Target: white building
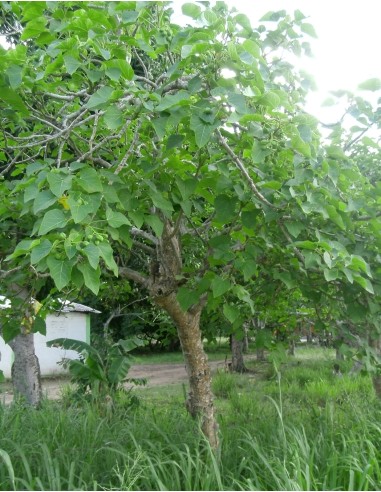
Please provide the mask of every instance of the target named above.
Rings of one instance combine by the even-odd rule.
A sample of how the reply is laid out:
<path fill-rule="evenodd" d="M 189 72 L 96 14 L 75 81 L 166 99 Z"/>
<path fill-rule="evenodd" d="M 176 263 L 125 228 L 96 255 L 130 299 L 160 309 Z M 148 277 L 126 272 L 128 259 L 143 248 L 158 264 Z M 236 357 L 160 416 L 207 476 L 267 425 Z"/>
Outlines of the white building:
<path fill-rule="evenodd" d="M 58 338 L 66 338 L 80 340 L 90 344 L 90 313 L 99 313 L 101 312 L 84 305 L 72 302 L 65 301 L 59 312 L 48 314 L 46 318 L 46 336 L 39 333 L 34 333 L 35 352 L 39 360 L 40 368 L 42 376 L 51 376 L 61 374 L 66 372 L 62 365 L 58 364 L 63 358 L 68 359 L 73 359 L 78 358 L 78 353 L 74 351 L 53 347 L 47 347 L 46 343 L 51 340 Z M 11 368 L 13 361 L 13 352 L 9 345 L 6 344 L 0 335 L 0 369 L 6 378 L 11 378 Z M 9 306 L 6 299 L 0 295 L 0 309 Z"/>

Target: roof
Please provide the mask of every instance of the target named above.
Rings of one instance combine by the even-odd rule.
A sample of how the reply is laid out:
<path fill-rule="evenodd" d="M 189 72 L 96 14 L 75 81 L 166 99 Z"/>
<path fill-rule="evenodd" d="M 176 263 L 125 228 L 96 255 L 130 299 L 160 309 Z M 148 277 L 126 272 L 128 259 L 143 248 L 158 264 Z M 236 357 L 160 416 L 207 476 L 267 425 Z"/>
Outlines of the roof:
<path fill-rule="evenodd" d="M 88 306 L 78 303 L 72 302 L 67 300 L 63 301 L 59 300 L 57 301 L 62 302 L 62 307 L 57 311 L 66 312 L 64 313 L 72 312 L 95 313 L 99 314 L 99 311 Z M 11 303 L 9 299 L 5 298 L 5 296 L 0 295 L 0 309 L 3 309 L 11 307 Z"/>

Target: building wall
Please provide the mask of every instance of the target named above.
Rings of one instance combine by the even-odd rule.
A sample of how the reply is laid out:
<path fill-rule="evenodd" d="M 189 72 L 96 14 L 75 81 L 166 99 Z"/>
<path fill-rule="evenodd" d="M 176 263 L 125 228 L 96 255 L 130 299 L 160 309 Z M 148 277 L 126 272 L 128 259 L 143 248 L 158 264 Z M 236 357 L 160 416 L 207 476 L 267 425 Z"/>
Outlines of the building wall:
<path fill-rule="evenodd" d="M 50 348 L 46 346 L 46 342 L 57 338 L 72 338 L 90 343 L 90 317 L 88 314 L 79 312 L 71 312 L 69 313 L 62 313 L 58 316 L 55 314 L 49 314 L 46 319 L 47 331 L 46 336 L 37 333 L 34 335 L 35 351 L 39 359 L 40 367 L 42 376 L 46 376 L 62 374 L 67 371 L 59 363 L 63 358 L 72 359 L 78 358 L 77 352 L 73 351 L 68 351 L 54 347 Z M 9 346 L 5 344 L 0 336 L 0 352 L 1 356 L 0 363 L 0 369 L 8 379 L 11 377 L 11 367 L 13 360 L 13 352 Z"/>

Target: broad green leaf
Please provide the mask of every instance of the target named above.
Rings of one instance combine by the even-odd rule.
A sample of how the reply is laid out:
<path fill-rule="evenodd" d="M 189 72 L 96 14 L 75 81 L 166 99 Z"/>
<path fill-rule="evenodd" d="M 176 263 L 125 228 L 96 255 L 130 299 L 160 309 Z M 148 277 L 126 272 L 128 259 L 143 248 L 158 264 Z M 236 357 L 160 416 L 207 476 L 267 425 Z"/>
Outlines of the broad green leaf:
<path fill-rule="evenodd" d="M 196 19 L 200 16 L 201 12 L 201 8 L 197 5 L 194 3 L 186 3 L 181 6 L 181 7 L 183 15 Z"/>
<path fill-rule="evenodd" d="M 34 18 L 28 22 L 22 32 L 20 40 L 26 40 L 34 38 L 36 38 L 42 34 L 45 30 L 45 26 L 47 22 L 47 18 L 40 16 L 42 17 L 38 17 Z"/>
<path fill-rule="evenodd" d="M 0 87 L 0 99 L 10 106 L 12 109 L 16 110 L 25 116 L 29 115 L 29 111 L 23 101 L 21 97 L 12 89 L 8 87 Z"/>
<path fill-rule="evenodd" d="M 25 255 L 25 253 L 29 252 L 32 248 L 40 243 L 40 239 L 26 239 L 21 241 L 20 241 L 17 245 L 13 253 L 9 255 L 5 258 L 6 261 Z"/>
<path fill-rule="evenodd" d="M 31 250 L 31 259 L 30 257 L 31 264 L 36 264 L 38 263 L 49 254 L 52 248 L 52 242 L 47 239 L 43 239 L 42 241 Z"/>
<path fill-rule="evenodd" d="M 151 198 L 154 205 L 158 208 L 165 211 L 173 211 L 173 207 L 171 203 L 171 202 L 166 199 L 159 193 L 151 193 Z"/>
<path fill-rule="evenodd" d="M 280 280 L 286 285 L 287 289 L 292 289 L 296 287 L 297 286 L 297 282 L 296 281 L 289 272 L 274 272 L 274 278 Z"/>
<path fill-rule="evenodd" d="M 89 193 L 102 192 L 103 188 L 101 180 L 98 173 L 95 169 L 90 167 L 87 167 L 80 170 L 78 182 L 83 189 Z"/>
<path fill-rule="evenodd" d="M 5 72 L 5 73 L 8 77 L 10 85 L 12 89 L 16 89 L 21 86 L 22 80 L 22 67 L 17 65 L 11 65 Z"/>
<path fill-rule="evenodd" d="M 64 192 L 70 189 L 73 177 L 70 175 L 62 173 L 49 172 L 47 175 L 47 180 L 50 186 L 50 191 L 58 198 L 62 196 Z"/>
<path fill-rule="evenodd" d="M 242 13 L 238 14 L 237 14 L 234 19 L 236 23 L 240 25 L 245 29 L 251 32 L 252 30 L 250 19 L 244 14 L 240 14 Z"/>
<path fill-rule="evenodd" d="M 117 384 L 123 382 L 126 378 L 131 365 L 130 359 L 126 356 L 120 356 L 112 360 L 108 373 L 109 381 L 113 384 Z"/>
<path fill-rule="evenodd" d="M 144 220 L 146 224 L 148 224 L 152 229 L 155 232 L 156 236 L 161 237 L 163 231 L 164 225 L 160 219 L 157 215 L 151 215 L 149 216 L 145 216 Z"/>
<path fill-rule="evenodd" d="M 192 114 L 190 121 L 190 127 L 195 134 L 196 143 L 199 148 L 204 147 L 209 141 L 213 131 L 215 128 L 213 125 L 206 123 L 200 118 L 196 114 Z"/>
<path fill-rule="evenodd" d="M 122 126 L 123 122 L 123 114 L 121 110 L 115 105 L 110 105 L 107 109 L 104 115 L 104 119 L 107 127 L 111 130 L 114 130 Z"/>
<path fill-rule="evenodd" d="M 335 280 L 340 277 L 340 275 L 339 271 L 335 268 L 331 269 L 326 269 L 326 267 L 323 271 L 325 279 L 329 282 Z"/>
<path fill-rule="evenodd" d="M 212 280 L 211 285 L 212 290 L 213 294 L 214 299 L 215 298 L 219 297 L 227 292 L 231 288 L 231 284 L 229 280 L 225 279 L 223 279 L 220 277 L 216 277 Z"/>
<path fill-rule="evenodd" d="M 186 91 L 182 90 L 179 91 L 174 94 L 168 94 L 163 97 L 155 110 L 159 112 L 167 110 L 172 107 L 179 104 L 188 102 L 190 97 L 190 93 Z"/>
<path fill-rule="evenodd" d="M 98 295 L 100 286 L 100 275 L 101 271 L 99 266 L 95 269 L 88 263 L 78 263 L 77 267 L 83 275 L 86 287 L 87 287 L 96 295 Z"/>
<path fill-rule="evenodd" d="M 365 290 L 371 294 L 374 294 L 374 291 L 372 283 L 367 279 L 363 278 L 365 277 L 358 276 L 354 276 L 354 281 L 363 287 Z"/>
<path fill-rule="evenodd" d="M 239 317 L 240 315 L 240 309 L 237 307 L 233 305 L 229 304 L 224 304 L 223 307 L 223 312 L 224 316 L 228 319 L 229 322 L 233 324 Z"/>
<path fill-rule="evenodd" d="M 198 302 L 199 302 L 200 297 L 199 293 L 195 290 L 191 290 L 186 287 L 180 287 L 178 290 L 177 295 L 177 299 L 183 311 L 187 311 L 190 307 Z"/>
<path fill-rule="evenodd" d="M 314 38 L 318 38 L 315 29 L 313 25 L 309 23 L 302 23 L 300 27 L 301 31 L 305 33 Z"/>
<path fill-rule="evenodd" d="M 58 260 L 50 255 L 47 259 L 47 265 L 49 269 L 50 274 L 58 290 L 61 290 L 69 284 L 71 278 L 72 264 L 69 260 Z"/>
<path fill-rule="evenodd" d="M 107 241 L 102 241 L 98 246 L 100 256 L 102 257 L 105 262 L 106 266 L 113 272 L 115 276 L 118 276 L 118 267 L 114 259 L 113 255 L 113 251 L 110 245 Z"/>
<path fill-rule="evenodd" d="M 304 224 L 301 222 L 291 222 L 285 221 L 285 223 L 284 224 L 290 234 L 295 238 L 297 238 L 299 235 L 305 228 Z"/>
<path fill-rule="evenodd" d="M 83 253 L 87 256 L 89 263 L 93 269 L 97 269 L 99 264 L 100 252 L 100 250 L 98 246 L 93 243 L 88 244 L 83 250 Z"/>
<path fill-rule="evenodd" d="M 198 181 L 194 178 L 189 178 L 185 180 L 181 179 L 180 177 L 176 177 L 176 183 L 183 199 L 184 200 L 188 200 L 188 199 L 194 192 L 197 186 Z"/>
<path fill-rule="evenodd" d="M 174 134 L 169 136 L 166 147 L 166 150 L 169 150 L 174 148 L 181 147 L 182 143 L 184 139 L 184 135 L 176 134 Z"/>
<path fill-rule="evenodd" d="M 114 211 L 110 208 L 106 208 L 106 219 L 108 223 L 111 227 L 118 228 L 122 226 L 123 225 L 131 225 L 130 221 L 129 221 L 125 215 L 120 212 L 116 211 Z"/>
<path fill-rule="evenodd" d="M 113 90 L 110 86 L 104 86 L 99 89 L 93 94 L 91 96 L 87 102 L 86 107 L 90 109 L 101 109 L 105 107 L 110 99 L 112 94 Z"/>
<path fill-rule="evenodd" d="M 373 91 L 373 92 L 377 91 L 381 89 L 381 79 L 377 78 L 372 78 L 363 82 L 358 85 L 358 89 L 361 90 Z"/>
<path fill-rule="evenodd" d="M 236 198 L 226 195 L 222 194 L 215 197 L 214 205 L 216 213 L 215 220 L 221 223 L 226 223 L 232 220 L 236 215 L 235 209 L 237 202 Z"/>
<path fill-rule="evenodd" d="M 64 59 L 65 66 L 68 73 L 71 75 L 76 72 L 76 71 L 80 66 L 81 68 L 82 63 L 71 55 L 67 55 L 63 57 Z"/>
<path fill-rule="evenodd" d="M 106 62 L 105 65 L 108 69 L 117 69 L 125 80 L 132 80 L 134 76 L 134 72 L 130 64 L 124 59 L 114 59 Z"/>
<path fill-rule="evenodd" d="M 35 316 L 32 329 L 33 333 L 37 333 L 38 332 L 42 334 L 42 335 L 46 335 L 46 321 L 42 317 L 37 315 L 38 316 Z"/>
<path fill-rule="evenodd" d="M 53 209 L 46 212 L 43 218 L 39 228 L 38 234 L 43 235 L 55 229 L 59 229 L 65 227 L 69 220 L 66 213 L 65 213 L 60 209 Z"/>

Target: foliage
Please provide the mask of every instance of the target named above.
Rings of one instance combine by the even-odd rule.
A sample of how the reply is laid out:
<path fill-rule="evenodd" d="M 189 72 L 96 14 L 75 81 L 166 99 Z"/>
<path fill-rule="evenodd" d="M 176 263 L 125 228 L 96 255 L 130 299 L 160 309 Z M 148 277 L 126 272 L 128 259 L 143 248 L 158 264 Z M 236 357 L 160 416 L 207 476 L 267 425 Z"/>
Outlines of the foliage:
<path fill-rule="evenodd" d="M 6 232 L 1 248 L 7 258 L 6 281 L 32 284 L 38 291 L 47 273 L 57 289 L 68 293 L 85 286 L 98 295 L 104 268 L 144 283 L 145 277 L 154 266 L 153 250 L 169 221 L 181 238 L 183 253 L 181 273 L 171 284 L 184 311 L 207 293 L 209 310 L 222 306 L 224 315 L 233 328 L 240 325 L 253 307 L 249 286 L 253 281 L 259 286 L 278 279 L 286 290 L 298 285 L 304 297 L 313 305 L 329 302 L 345 318 L 353 320 L 364 310 L 367 323 L 376 326 L 374 292 L 378 295 L 378 270 L 375 264 L 380 238 L 377 216 L 378 184 L 357 165 L 370 143 L 363 138 L 354 152 L 335 135 L 327 147 L 321 144 L 317 121 L 301 110 L 309 81 L 297 73 L 279 50 L 309 54 L 309 47 L 303 36 L 315 33 L 299 10 L 292 17 L 282 11 L 265 16 L 259 26 L 252 26 L 245 15 L 229 11 L 222 2 L 214 7 L 185 4 L 182 11 L 191 19 L 185 28 L 171 23 L 168 4 L 110 3 L 103 5 L 82 2 L 79 9 L 67 4 L 3 2 L 3 9 L 14 17 L 18 34 L 11 49 L 1 51 L 2 116 L 2 226 Z M 379 126 L 379 113 L 364 101 L 356 98 L 351 113 L 365 128 Z M 121 267 L 128 261 L 134 264 L 135 274 Z M 231 79 L 222 75 L 227 68 L 235 73 Z M 358 130 L 350 130 L 359 144 Z"/>
<path fill-rule="evenodd" d="M 140 340 L 135 338 L 134 339 L 120 340 L 108 347 L 101 352 L 96 349 L 85 342 L 77 340 L 65 338 L 59 338 L 47 342 L 48 347 L 58 347 L 68 350 L 73 350 L 79 353 L 79 359 L 70 359 L 63 362 L 68 368 L 73 382 L 78 385 L 79 391 L 82 395 L 90 392 L 91 398 L 96 400 L 107 395 L 112 396 L 116 391 L 122 387 L 122 383 L 130 382 L 136 384 L 145 384 L 144 380 L 126 378 L 131 365 L 133 357 L 128 353 L 132 350 L 144 344 Z"/>

